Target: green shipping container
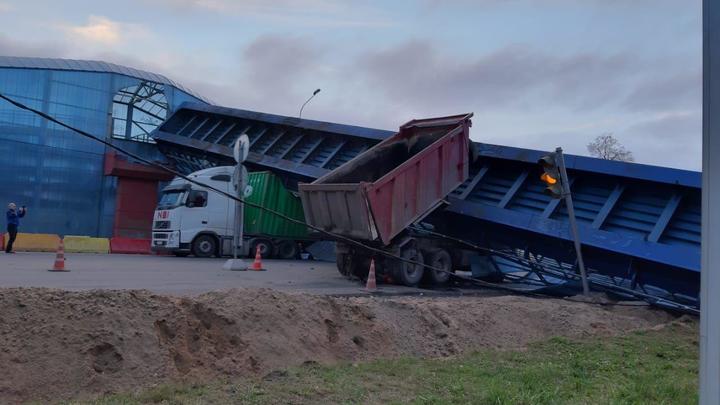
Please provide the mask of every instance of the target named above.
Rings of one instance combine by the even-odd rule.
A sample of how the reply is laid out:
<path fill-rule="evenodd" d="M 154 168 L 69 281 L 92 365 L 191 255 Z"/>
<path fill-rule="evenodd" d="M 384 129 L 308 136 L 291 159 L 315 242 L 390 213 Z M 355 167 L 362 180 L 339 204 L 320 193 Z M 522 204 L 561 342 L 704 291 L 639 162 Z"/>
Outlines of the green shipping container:
<path fill-rule="evenodd" d="M 248 202 L 254 203 L 278 212 L 295 219 L 305 222 L 304 214 L 300 198 L 294 195 L 286 189 L 278 177 L 268 171 L 248 173 L 248 184 L 253 188 L 250 196 L 246 197 Z M 306 239 L 309 233 L 305 226 L 291 222 L 269 212 L 246 205 L 244 213 L 244 234 L 249 235 L 260 235 L 299 240 Z"/>

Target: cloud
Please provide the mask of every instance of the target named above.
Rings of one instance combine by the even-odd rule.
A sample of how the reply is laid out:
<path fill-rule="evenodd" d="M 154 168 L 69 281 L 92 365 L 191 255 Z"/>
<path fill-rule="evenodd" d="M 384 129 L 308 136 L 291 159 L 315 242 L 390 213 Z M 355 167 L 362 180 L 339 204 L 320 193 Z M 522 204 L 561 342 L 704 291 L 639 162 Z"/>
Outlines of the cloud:
<path fill-rule="evenodd" d="M 15 10 L 15 7 L 12 5 L 6 2 L 0 1 L 0 14 L 9 12 Z"/>
<path fill-rule="evenodd" d="M 372 88 L 400 103 L 417 106 L 424 109 L 433 105 L 468 106 L 482 110 L 502 108 L 510 106 L 524 109 L 545 108 L 548 103 L 572 108 L 595 109 L 614 102 L 626 81 L 635 75 L 636 65 L 641 63 L 630 55 L 621 53 L 606 55 L 595 53 L 582 53 L 566 56 L 560 56 L 521 45 L 509 45 L 488 53 L 470 58 L 442 52 L 430 41 L 414 40 L 383 49 L 370 51 L 357 58 L 357 63 L 364 77 Z"/>
<path fill-rule="evenodd" d="M 628 95 L 623 104 L 623 106 L 632 111 L 652 111 L 673 109 L 680 108 L 695 108 L 699 107 L 702 101 L 701 97 L 702 89 L 702 74 L 700 70 L 693 69 L 688 72 L 679 73 L 664 77 L 651 79 L 640 84 Z"/>
<path fill-rule="evenodd" d="M 654 117 L 636 123 L 619 132 L 619 137 L 624 145 L 635 154 L 638 162 L 697 170 L 701 170 L 702 126 L 702 118 L 701 109 L 658 114 Z"/>
<path fill-rule="evenodd" d="M 141 25 L 114 21 L 106 17 L 90 15 L 87 24 L 83 25 L 69 26 L 60 27 L 74 39 L 78 39 L 89 43 L 93 43 L 101 45 L 117 45 L 123 42 L 149 36 L 149 31 Z"/>
<path fill-rule="evenodd" d="M 300 37 L 288 37 L 273 35 L 258 37 L 244 50 L 243 59 L 248 69 L 248 77 L 250 82 L 260 87 L 268 87 L 276 89 L 291 89 L 302 76 L 313 70 L 317 69 L 319 59 L 322 54 L 320 47 L 309 41 Z"/>
<path fill-rule="evenodd" d="M 180 13 L 185 13 L 190 10 L 210 12 L 226 17 L 260 18 L 281 24 L 290 24 L 317 27 L 386 27 L 394 24 L 377 9 L 356 3 L 340 0 L 152 0 Z"/>
<path fill-rule="evenodd" d="M 121 38 L 121 33 L 120 24 L 104 17 L 94 16 L 90 16 L 86 25 L 74 26 L 67 27 L 67 31 L 85 40 L 92 42 L 96 42 L 113 45 L 118 43 Z"/>
<path fill-rule="evenodd" d="M 246 12 L 262 14 L 263 13 L 273 13 L 282 10 L 286 10 L 289 12 L 295 12 L 302 11 L 308 13 L 331 13 L 340 11 L 342 8 L 341 2 L 330 0 L 244 0 L 240 1 L 234 0 L 164 0 L 167 2 L 180 5 L 201 8 L 223 13 L 229 12 L 236 13 Z"/>
<path fill-rule="evenodd" d="M 40 57 L 62 57 L 66 55 L 67 49 L 64 44 L 55 42 L 45 42 L 41 43 L 37 42 L 30 42 L 12 39 L 0 33 L 0 55 L 9 56 Z"/>
<path fill-rule="evenodd" d="M 322 85 L 323 74 L 327 68 L 324 61 L 325 51 L 320 44 L 300 36 L 264 35 L 254 39 L 238 55 L 238 66 L 231 69 L 233 73 L 211 84 L 208 80 L 192 80 L 201 86 L 193 85 L 193 87 L 206 89 L 210 97 L 227 105 L 250 109 L 291 115 L 296 114 L 303 97 L 307 98 L 305 94 Z"/>
<path fill-rule="evenodd" d="M 575 0 L 423 0 L 420 4 L 424 7 L 431 9 L 441 7 L 445 8 L 452 7 L 489 8 L 491 7 L 515 5 L 526 6 L 530 5 L 539 7 L 560 6 L 564 7 L 573 6 L 589 7 L 599 5 L 604 7 L 621 8 L 635 7 L 648 5 L 659 6 L 679 6 L 684 7 L 693 2 L 695 6 L 699 6 L 700 0 L 634 0 L 630 1 L 626 0 L 585 0 L 581 1 Z"/>

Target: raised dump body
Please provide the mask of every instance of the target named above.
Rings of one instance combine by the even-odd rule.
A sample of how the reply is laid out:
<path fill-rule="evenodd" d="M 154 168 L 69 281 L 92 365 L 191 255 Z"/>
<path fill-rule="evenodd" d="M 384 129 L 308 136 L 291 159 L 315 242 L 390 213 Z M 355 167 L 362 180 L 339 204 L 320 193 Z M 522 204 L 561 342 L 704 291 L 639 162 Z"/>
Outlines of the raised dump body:
<path fill-rule="evenodd" d="M 312 225 L 333 233 L 368 242 L 376 242 L 387 245 L 411 224 L 419 220 L 441 204 L 444 198 L 467 179 L 469 164 L 469 131 L 472 114 L 411 121 L 400 127 L 400 131 L 328 174 L 309 184 L 300 184 L 299 189 L 307 221 Z"/>

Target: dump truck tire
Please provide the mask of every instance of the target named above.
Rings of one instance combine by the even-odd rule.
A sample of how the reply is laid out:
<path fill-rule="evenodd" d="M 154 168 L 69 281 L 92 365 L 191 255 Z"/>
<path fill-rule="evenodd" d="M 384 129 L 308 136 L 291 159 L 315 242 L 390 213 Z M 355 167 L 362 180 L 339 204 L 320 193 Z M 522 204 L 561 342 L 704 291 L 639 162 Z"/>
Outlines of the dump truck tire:
<path fill-rule="evenodd" d="M 342 275 L 350 279 L 355 279 L 364 280 L 367 278 L 369 271 L 370 259 L 363 256 L 346 253 L 336 253 L 336 262 L 338 270 Z"/>
<path fill-rule="evenodd" d="M 425 268 L 425 282 L 432 285 L 444 285 L 449 281 L 452 269 L 452 258 L 449 252 L 444 249 L 438 249 L 425 253 L 424 255 L 427 265 L 445 270 L 445 272 L 433 270 L 429 268 Z"/>
<path fill-rule="evenodd" d="M 417 265 L 398 260 L 396 266 L 395 275 L 397 280 L 402 284 L 406 286 L 415 287 L 419 284 L 423 277 L 424 271 L 424 267 L 421 265 Z M 413 246 L 405 248 L 401 253 L 401 257 L 405 259 L 421 263 L 424 263 L 423 257 L 420 251 Z"/>
<path fill-rule="evenodd" d="M 338 271 L 340 274 L 348 278 L 352 277 L 352 273 L 350 265 L 350 255 L 346 253 L 336 253 L 336 263 Z"/>

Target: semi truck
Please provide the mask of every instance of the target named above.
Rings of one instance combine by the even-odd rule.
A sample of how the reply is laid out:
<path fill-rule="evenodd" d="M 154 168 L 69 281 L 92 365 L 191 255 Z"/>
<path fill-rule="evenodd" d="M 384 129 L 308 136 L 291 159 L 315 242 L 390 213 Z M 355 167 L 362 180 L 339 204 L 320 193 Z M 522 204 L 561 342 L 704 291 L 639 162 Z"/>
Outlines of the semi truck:
<path fill-rule="evenodd" d="M 181 178 L 175 178 L 162 190 L 154 215 L 151 248 L 155 251 L 169 253 L 182 257 L 192 255 L 199 257 L 231 255 L 234 235 L 235 201 Z M 264 258 L 294 259 L 298 257 L 304 245 L 314 242 L 305 226 L 288 221 L 258 208 L 246 205 L 244 212 L 244 236 L 240 253 L 247 256 L 258 249 Z M 288 190 L 277 176 L 268 171 L 249 173 L 245 197 L 246 201 L 277 211 L 297 220 L 304 221 L 303 209 L 299 198 Z M 221 166 L 197 171 L 187 176 L 192 179 L 235 195 L 232 179 L 233 166 Z"/>

